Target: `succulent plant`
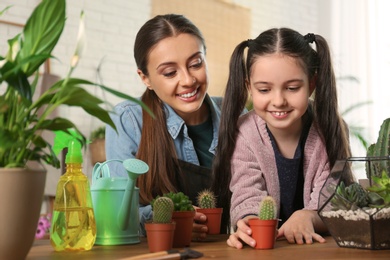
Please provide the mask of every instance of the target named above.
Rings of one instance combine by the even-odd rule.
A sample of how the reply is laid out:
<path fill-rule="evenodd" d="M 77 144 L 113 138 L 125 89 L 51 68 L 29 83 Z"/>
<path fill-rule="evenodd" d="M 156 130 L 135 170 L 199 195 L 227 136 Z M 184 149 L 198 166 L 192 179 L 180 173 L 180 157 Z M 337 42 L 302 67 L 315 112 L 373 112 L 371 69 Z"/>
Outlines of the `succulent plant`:
<path fill-rule="evenodd" d="M 215 195 L 211 190 L 207 189 L 202 191 L 198 194 L 197 201 L 197 203 L 200 208 L 208 209 L 212 208 L 216 208 L 216 197 Z"/>
<path fill-rule="evenodd" d="M 270 220 L 277 219 L 277 208 L 275 200 L 270 196 L 265 196 L 267 197 L 263 198 L 259 205 L 259 210 L 258 217 L 262 220 Z"/>
<path fill-rule="evenodd" d="M 346 187 L 345 184 L 342 180 L 337 187 L 334 195 L 331 200 L 332 210 L 354 210 L 364 207 L 368 205 L 368 195 L 366 191 L 359 183 L 353 183 Z"/>
<path fill-rule="evenodd" d="M 376 143 L 372 144 L 368 147 L 367 153 L 367 157 L 390 157 L 390 118 L 386 118 L 383 122 L 380 128 L 378 138 Z M 366 166 L 366 173 L 368 178 L 375 176 L 380 177 L 383 171 L 390 172 L 390 158 L 389 160 L 371 161 Z"/>
<path fill-rule="evenodd" d="M 153 211 L 153 222 L 156 223 L 170 223 L 172 220 L 172 214 L 174 207 L 173 201 L 170 198 L 166 197 L 157 197 L 156 199 L 151 202 L 152 207 Z"/>
<path fill-rule="evenodd" d="M 163 197 L 166 197 L 171 198 L 174 204 L 174 211 L 194 211 L 194 209 L 192 205 L 192 201 L 188 199 L 190 198 L 182 192 L 176 192 L 178 193 L 172 192 L 170 192 L 168 193 L 163 194 Z"/>
<path fill-rule="evenodd" d="M 366 189 L 370 192 L 368 192 L 369 204 L 370 207 L 381 208 L 390 206 L 390 179 L 388 173 L 384 170 L 383 169 L 381 176 L 374 176 L 372 177 L 374 184 Z"/>

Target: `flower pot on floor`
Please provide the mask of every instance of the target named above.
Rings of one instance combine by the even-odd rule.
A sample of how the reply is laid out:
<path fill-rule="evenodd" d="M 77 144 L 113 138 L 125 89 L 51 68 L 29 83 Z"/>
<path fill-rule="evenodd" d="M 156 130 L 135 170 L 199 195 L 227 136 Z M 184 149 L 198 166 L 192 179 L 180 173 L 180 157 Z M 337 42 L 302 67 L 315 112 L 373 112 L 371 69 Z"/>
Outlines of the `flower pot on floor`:
<path fill-rule="evenodd" d="M 207 234 L 213 235 L 214 234 L 220 234 L 221 223 L 221 219 L 223 210 L 223 208 L 213 208 L 207 209 L 197 208 L 196 211 L 205 214 L 207 218 L 207 220 L 205 224 L 208 228 L 208 230 Z"/>
<path fill-rule="evenodd" d="M 91 161 L 92 165 L 94 165 L 98 162 L 102 163 L 106 161 L 105 146 L 105 139 L 95 139 L 91 144 L 90 142 L 89 146 L 91 157 Z"/>
<path fill-rule="evenodd" d="M 262 220 L 255 218 L 253 219 L 249 219 L 249 226 L 252 230 L 252 238 L 255 239 L 256 243 L 255 249 L 273 249 L 275 244 L 276 236 L 276 230 L 278 222 L 278 220 Z"/>
<path fill-rule="evenodd" d="M 149 250 L 150 252 L 154 252 L 165 251 L 172 249 L 173 245 L 173 241 L 175 228 L 176 224 L 175 222 L 169 223 L 155 223 L 151 222 L 149 223 L 145 223 L 145 229 L 147 233 L 147 239 Z"/>

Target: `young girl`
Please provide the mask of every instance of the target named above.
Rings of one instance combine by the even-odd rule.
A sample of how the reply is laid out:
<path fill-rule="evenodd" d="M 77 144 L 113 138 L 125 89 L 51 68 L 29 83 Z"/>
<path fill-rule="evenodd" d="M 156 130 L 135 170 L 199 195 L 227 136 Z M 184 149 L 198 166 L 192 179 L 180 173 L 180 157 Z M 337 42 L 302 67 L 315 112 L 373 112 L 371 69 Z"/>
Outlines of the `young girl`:
<path fill-rule="evenodd" d="M 230 213 L 231 223 L 236 231 L 230 235 L 227 244 L 232 247 L 242 248 L 244 243 L 255 247 L 247 220 L 257 216 L 259 203 L 264 196 L 272 195 L 278 203 L 280 223 L 277 237 L 284 237 L 291 243 L 311 243 L 315 240 L 321 242 L 326 241 L 318 234 L 327 230 L 316 212 L 320 190 L 336 160 L 349 157 L 350 153 L 347 129 L 338 112 L 335 76 L 332 68 L 328 45 L 322 36 L 311 34 L 304 36 L 293 30 L 286 28 L 266 30 L 255 39 L 244 41 L 236 47 L 231 57 L 229 78 L 223 104 L 219 140 L 214 167 L 215 178 L 213 188 L 220 196 L 220 203 L 227 202 L 224 207 L 229 207 L 227 198 L 231 196 Z M 253 110 L 239 118 L 239 113 L 246 104 L 249 90 L 253 103 Z M 223 187 L 229 185 L 231 191 L 226 191 Z M 313 93 L 314 100 L 309 99 Z M 316 50 L 310 44 L 315 44 Z M 247 49 L 247 56 L 243 55 Z"/>
<path fill-rule="evenodd" d="M 221 98 L 210 98 L 207 93 L 209 80 L 207 70 L 205 42 L 201 33 L 194 24 L 182 15 L 170 14 L 159 15 L 146 22 L 137 33 L 134 48 L 134 56 L 138 68 L 137 72 L 146 87 L 141 99 L 151 110 L 154 114 L 155 118 L 142 110 L 141 106 L 130 101 L 126 101 L 116 106 L 116 113 L 112 117 L 119 133 L 107 126 L 106 135 L 106 151 L 107 159 L 126 159 L 135 157 L 144 161 L 149 165 L 149 172 L 137 178 L 137 186 L 140 192 L 140 215 L 141 233 L 145 235 L 143 224 L 152 217 L 150 201 L 157 196 L 172 191 L 183 191 L 194 203 L 198 192 L 211 186 L 211 164 L 217 143 L 218 129 L 220 121 L 220 110 Z M 203 213 L 196 213 L 193 231 L 193 237 L 202 238 L 206 237 L 207 228 L 204 224 L 206 217 Z M 121 165 L 110 165 L 112 175 L 128 176 Z"/>

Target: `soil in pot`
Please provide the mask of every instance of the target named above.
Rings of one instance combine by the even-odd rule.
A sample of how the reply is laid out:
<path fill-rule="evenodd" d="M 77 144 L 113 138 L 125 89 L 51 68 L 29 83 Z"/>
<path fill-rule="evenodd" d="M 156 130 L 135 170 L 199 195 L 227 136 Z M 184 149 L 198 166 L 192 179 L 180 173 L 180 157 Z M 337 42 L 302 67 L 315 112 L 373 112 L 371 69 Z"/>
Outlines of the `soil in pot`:
<path fill-rule="evenodd" d="M 323 220 L 332 236 L 340 247 L 344 247 L 366 249 L 390 249 L 390 216 L 385 217 L 384 213 L 387 211 L 390 213 L 390 209 L 383 209 L 371 217 L 364 211 L 360 209 L 355 211 L 348 211 L 344 210 L 323 212 L 321 215 Z"/>

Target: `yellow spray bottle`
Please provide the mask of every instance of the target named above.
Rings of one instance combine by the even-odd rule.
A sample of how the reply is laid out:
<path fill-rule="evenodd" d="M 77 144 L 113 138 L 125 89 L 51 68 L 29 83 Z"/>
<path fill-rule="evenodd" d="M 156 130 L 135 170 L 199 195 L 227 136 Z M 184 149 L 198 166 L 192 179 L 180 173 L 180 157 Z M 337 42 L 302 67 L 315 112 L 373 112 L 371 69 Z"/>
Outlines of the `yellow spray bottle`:
<path fill-rule="evenodd" d="M 73 131 L 69 131 L 70 134 L 62 131 L 57 131 L 54 142 L 53 150 L 57 154 L 65 148 L 69 148 L 65 158 L 66 168 L 66 172 L 60 178 L 57 186 L 50 232 L 50 239 L 55 251 L 80 251 L 89 250 L 93 247 L 96 237 L 96 225 L 92 203 L 90 187 L 88 179 L 81 170 L 83 161 L 81 149 L 81 143 L 77 140 L 81 138 Z"/>

